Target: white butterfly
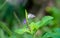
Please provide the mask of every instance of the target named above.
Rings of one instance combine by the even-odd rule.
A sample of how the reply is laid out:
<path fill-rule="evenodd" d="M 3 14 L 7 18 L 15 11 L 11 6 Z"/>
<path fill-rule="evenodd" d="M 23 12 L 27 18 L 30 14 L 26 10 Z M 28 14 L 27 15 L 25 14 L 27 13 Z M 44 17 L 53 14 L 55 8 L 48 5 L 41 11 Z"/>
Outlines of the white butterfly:
<path fill-rule="evenodd" d="M 28 18 L 32 18 L 37 17 L 33 14 L 29 13 L 28 16 Z"/>

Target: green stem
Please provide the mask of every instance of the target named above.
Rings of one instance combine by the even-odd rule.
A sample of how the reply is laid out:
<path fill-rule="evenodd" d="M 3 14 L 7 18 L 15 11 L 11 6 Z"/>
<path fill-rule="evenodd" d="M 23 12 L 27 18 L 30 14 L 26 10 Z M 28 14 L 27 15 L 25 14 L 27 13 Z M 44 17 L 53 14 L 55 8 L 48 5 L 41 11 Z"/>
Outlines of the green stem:
<path fill-rule="evenodd" d="M 20 23 L 21 23 L 15 12 L 14 11 L 14 15 L 16 19 L 17 20 L 19 25 L 21 25 Z M 22 26 L 20 26 L 20 27 L 21 27 Z"/>
<path fill-rule="evenodd" d="M 31 32 L 29 25 L 28 19 L 28 15 L 27 10 L 25 10 L 26 20 L 27 27 L 28 27 Z"/>
<path fill-rule="evenodd" d="M 27 23 L 25 24 L 29 25 L 28 20 L 28 15 L 27 10 L 25 10 L 26 20 Z"/>

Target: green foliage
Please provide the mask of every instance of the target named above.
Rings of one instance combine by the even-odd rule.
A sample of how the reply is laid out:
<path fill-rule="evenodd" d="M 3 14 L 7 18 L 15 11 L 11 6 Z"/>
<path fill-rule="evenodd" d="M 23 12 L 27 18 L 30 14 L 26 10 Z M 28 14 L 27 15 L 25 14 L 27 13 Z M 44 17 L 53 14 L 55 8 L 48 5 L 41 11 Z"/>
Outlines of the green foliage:
<path fill-rule="evenodd" d="M 7 35 L 12 35 L 12 33 L 8 27 L 7 27 L 5 23 L 1 22 L 0 23 L 0 27 L 5 31 L 9 34 Z"/>
<path fill-rule="evenodd" d="M 42 38 L 60 38 L 60 28 L 54 28 L 52 33 L 52 30 L 51 32 L 47 32 Z"/>
<path fill-rule="evenodd" d="M 22 4 L 21 4 L 19 8 L 17 9 L 14 9 L 14 7 L 9 5 L 5 0 L 0 0 L 0 38 L 60 38 L 60 9 L 56 7 L 47 7 L 46 10 L 50 15 L 51 16 L 45 16 L 41 18 L 42 19 L 36 22 L 35 23 L 34 19 L 28 19 L 28 14 L 26 9 L 25 11 L 25 9 Z M 26 22 L 28 22 L 26 24 L 22 24 L 21 21 L 21 20 L 25 19 L 24 18 L 26 18 Z M 21 27 L 20 29 L 20 24 L 22 26 L 23 25 L 22 29 Z M 57 2 L 59 2 L 58 0 Z M 14 11 L 16 10 L 16 12 Z M 15 13 L 17 12 L 17 14 Z M 27 17 L 25 17 L 25 16 L 26 16 Z"/>
<path fill-rule="evenodd" d="M 46 10 L 50 15 L 54 17 L 54 21 L 56 26 L 59 26 L 60 24 L 60 9 L 59 9 L 55 7 L 47 7 L 48 10 Z"/>
<path fill-rule="evenodd" d="M 45 16 L 44 19 L 43 17 L 41 21 L 35 23 L 33 22 L 30 24 L 29 25 L 30 29 L 26 27 L 21 29 L 17 29 L 14 33 L 16 32 L 18 34 L 24 34 L 25 33 L 34 34 L 36 31 L 37 30 L 41 27 L 45 26 L 46 25 L 50 23 L 46 23 L 52 20 L 54 18 L 50 16 Z M 5 24 L 2 22 L 0 22 L 0 27 L 2 27 L 2 29 L 6 31 L 11 37 L 12 33 L 6 25 L 7 24 Z M 45 21 L 42 20 L 46 19 Z M 15 37 L 13 34 L 12 38 L 14 36 Z M 42 23 L 41 24 L 41 22 L 42 22 Z"/>
<path fill-rule="evenodd" d="M 5 36 L 4 32 L 0 27 L 0 38 L 5 38 Z"/>
<path fill-rule="evenodd" d="M 16 29 L 16 33 L 20 34 L 24 34 L 26 32 L 30 33 L 31 34 L 32 34 L 37 30 L 42 27 L 48 24 L 49 24 L 49 22 L 54 18 L 50 16 L 44 16 L 46 17 L 42 18 L 42 20 L 36 23 L 32 22 L 33 23 L 29 24 L 29 28 L 25 28 L 17 30 Z M 47 22 L 48 22 L 48 23 L 47 24 Z"/>

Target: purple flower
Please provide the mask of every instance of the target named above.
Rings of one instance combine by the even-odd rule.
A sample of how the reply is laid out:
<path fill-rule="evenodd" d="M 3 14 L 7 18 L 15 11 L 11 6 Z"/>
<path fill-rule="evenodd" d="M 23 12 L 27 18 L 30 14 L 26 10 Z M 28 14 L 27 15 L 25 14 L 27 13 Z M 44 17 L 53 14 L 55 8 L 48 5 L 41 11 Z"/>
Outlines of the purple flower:
<path fill-rule="evenodd" d="M 26 19 L 25 20 L 24 18 L 23 23 L 26 24 Z"/>

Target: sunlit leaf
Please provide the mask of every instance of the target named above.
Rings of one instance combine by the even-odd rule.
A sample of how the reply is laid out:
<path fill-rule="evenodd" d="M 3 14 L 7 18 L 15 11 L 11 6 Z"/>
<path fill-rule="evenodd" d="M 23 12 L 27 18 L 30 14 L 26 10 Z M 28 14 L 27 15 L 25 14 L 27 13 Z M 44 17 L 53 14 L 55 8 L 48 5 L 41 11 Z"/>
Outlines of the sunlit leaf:
<path fill-rule="evenodd" d="M 1 28 L 0 31 L 0 38 L 6 38 L 3 30 Z"/>
<path fill-rule="evenodd" d="M 28 30 L 30 29 L 25 28 L 16 30 L 14 31 L 19 34 L 23 34 L 27 32 L 31 32 Z"/>
<path fill-rule="evenodd" d="M 51 20 L 53 20 L 53 17 L 49 16 L 46 16 L 42 18 L 41 21 L 36 23 L 37 26 L 39 26 L 35 28 L 38 28 L 42 27 L 50 23 Z"/>

